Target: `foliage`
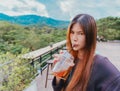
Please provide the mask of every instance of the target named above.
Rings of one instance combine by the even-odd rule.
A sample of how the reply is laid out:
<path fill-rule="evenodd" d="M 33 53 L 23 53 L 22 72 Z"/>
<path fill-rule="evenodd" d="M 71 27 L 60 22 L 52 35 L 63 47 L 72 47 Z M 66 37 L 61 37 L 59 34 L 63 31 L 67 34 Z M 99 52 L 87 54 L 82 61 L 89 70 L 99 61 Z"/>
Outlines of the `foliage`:
<path fill-rule="evenodd" d="M 107 17 L 105 18 L 104 18 L 97 20 L 98 34 L 98 36 L 103 36 L 105 39 L 110 40 L 120 40 L 120 18 L 118 17 Z"/>
<path fill-rule="evenodd" d="M 25 26 L 25 27 L 17 25 L 12 24 L 5 22 L 0 22 L 0 48 L 1 46 L 0 51 L 4 53 L 8 51 L 15 54 L 17 53 L 18 54 L 22 52 L 20 51 L 24 48 L 29 48 L 30 50 L 31 51 L 47 46 L 52 42 L 53 43 L 60 41 L 65 39 L 66 35 L 66 30 L 60 29 L 59 31 L 59 29 L 46 26 L 39 27 L 33 26 Z"/>
<path fill-rule="evenodd" d="M 28 60 L 25 60 L 21 59 L 21 55 L 14 55 L 10 53 L 7 52 L 6 54 L 0 55 L 0 60 L 2 60 L 1 64 L 3 65 L 1 66 L 0 67 L 0 77 L 2 81 L 0 88 L 0 91 L 22 91 L 31 81 L 32 75 L 30 71 L 31 65 L 29 64 L 26 65 L 27 62 L 28 64 Z M 27 52 L 27 49 L 25 49 L 21 52 Z"/>
<path fill-rule="evenodd" d="M 38 27 L 32 26 L 25 26 L 25 27 L 8 23 L 6 22 L 0 22 L 0 91 L 21 91 L 31 82 L 31 78 L 33 78 L 33 74 L 32 75 L 31 72 L 33 73 L 33 70 L 35 71 L 34 72 L 38 70 L 34 70 L 30 63 L 29 65 L 29 63 L 28 60 L 24 60 L 20 58 L 20 55 L 25 53 L 31 51 L 47 46 L 51 44 L 65 39 L 66 34 L 66 30 L 64 29 L 60 29 L 60 30 L 56 28 L 52 28 L 47 26 Z"/>

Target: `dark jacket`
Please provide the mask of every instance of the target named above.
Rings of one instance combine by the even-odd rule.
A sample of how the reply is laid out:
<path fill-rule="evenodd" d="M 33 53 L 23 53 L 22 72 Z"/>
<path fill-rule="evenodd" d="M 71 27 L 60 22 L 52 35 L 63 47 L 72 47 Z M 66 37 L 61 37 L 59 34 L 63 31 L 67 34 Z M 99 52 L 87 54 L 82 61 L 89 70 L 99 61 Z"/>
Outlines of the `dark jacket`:
<path fill-rule="evenodd" d="M 105 57 L 98 55 L 96 55 L 94 59 L 94 62 L 91 75 L 87 86 L 87 91 L 120 91 L 120 73 L 118 69 L 116 69 L 116 67 Z M 53 90 L 56 91 L 62 91 L 60 90 L 64 87 L 66 87 L 70 80 L 72 76 L 73 72 L 72 70 L 69 76 L 66 81 L 65 81 L 61 79 L 59 84 L 57 86 L 56 83 L 56 78 L 54 77 L 52 82 Z"/>

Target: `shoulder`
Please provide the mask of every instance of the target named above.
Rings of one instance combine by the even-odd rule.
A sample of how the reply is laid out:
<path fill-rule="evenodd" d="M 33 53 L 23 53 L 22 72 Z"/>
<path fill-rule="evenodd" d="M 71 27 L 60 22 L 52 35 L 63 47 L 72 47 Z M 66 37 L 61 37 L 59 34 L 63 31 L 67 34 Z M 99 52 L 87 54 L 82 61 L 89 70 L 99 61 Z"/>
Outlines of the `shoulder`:
<path fill-rule="evenodd" d="M 110 85 L 113 83 L 117 85 L 115 86 L 119 85 L 119 87 L 120 87 L 119 83 L 120 85 L 120 73 L 118 69 L 110 62 L 108 58 L 100 55 L 96 55 L 94 58 L 94 62 L 91 75 L 90 79 L 91 83 L 90 81 L 91 86 L 93 83 L 94 85 L 97 90 L 99 89 L 103 89 L 105 90 L 102 91 L 106 91 L 107 90 L 104 89 L 108 88 L 114 87 Z"/>
<path fill-rule="evenodd" d="M 112 64 L 108 58 L 97 54 L 94 58 L 93 70 L 99 71 L 100 72 L 105 74 L 103 75 L 107 74 L 109 77 L 109 75 L 113 76 L 118 74 L 119 76 L 120 74 L 120 73 L 118 69 Z"/>

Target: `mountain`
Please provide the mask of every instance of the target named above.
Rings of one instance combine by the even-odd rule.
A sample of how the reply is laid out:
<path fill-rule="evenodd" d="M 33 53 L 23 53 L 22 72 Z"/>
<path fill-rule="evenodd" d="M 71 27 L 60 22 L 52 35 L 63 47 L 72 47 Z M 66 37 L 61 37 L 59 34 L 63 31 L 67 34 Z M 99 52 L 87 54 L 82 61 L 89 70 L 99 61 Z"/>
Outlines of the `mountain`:
<path fill-rule="evenodd" d="M 25 26 L 34 25 L 38 24 L 39 25 L 45 25 L 53 27 L 66 28 L 68 26 L 69 22 L 69 21 L 56 20 L 54 19 L 41 16 L 35 15 L 28 15 L 14 16 L 9 16 L 2 13 L 0 13 L 0 21 L 7 21 L 14 24 L 19 24 Z"/>

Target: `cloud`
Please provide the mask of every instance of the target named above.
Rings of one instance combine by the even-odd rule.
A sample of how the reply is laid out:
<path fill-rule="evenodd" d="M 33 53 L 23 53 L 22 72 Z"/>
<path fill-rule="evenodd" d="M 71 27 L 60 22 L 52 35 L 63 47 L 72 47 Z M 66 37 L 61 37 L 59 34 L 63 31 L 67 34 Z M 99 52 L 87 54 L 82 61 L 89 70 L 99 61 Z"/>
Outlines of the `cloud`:
<path fill-rule="evenodd" d="M 70 17 L 70 19 L 71 19 L 73 15 L 73 11 L 74 7 L 73 5 L 76 5 L 76 1 L 74 0 L 63 0 L 65 1 L 61 1 L 60 4 L 61 9 L 64 13 Z"/>
<path fill-rule="evenodd" d="M 36 2 L 38 1 L 32 0 L 1 0 L 0 7 L 0 11 L 5 13 L 9 15 L 18 15 L 31 14 L 35 14 L 43 16 L 45 16 L 49 17 L 48 12 L 47 14 L 46 8 L 43 4 Z M 13 3 L 10 3 L 11 2 Z"/>
<path fill-rule="evenodd" d="M 60 2 L 61 10 L 62 8 L 63 12 L 67 12 L 71 11 L 71 10 L 73 6 L 71 5 L 74 5 L 75 1 L 74 0 L 70 0 L 69 2 L 69 0 L 65 0 L 65 1 Z"/>
<path fill-rule="evenodd" d="M 92 2 L 89 3 L 88 0 L 83 1 L 79 0 L 63 0 L 65 1 L 61 1 L 60 4 L 61 9 L 64 13 L 69 14 L 70 18 L 70 20 L 76 15 L 80 13 L 85 13 L 89 14 L 93 11 L 90 10 L 94 10 L 95 5 L 96 6 L 95 2 L 91 3 Z M 87 4 L 88 2 L 89 4 Z"/>
<path fill-rule="evenodd" d="M 61 9 L 64 13 L 69 14 L 71 20 L 76 14 L 82 13 L 86 13 L 89 14 L 93 16 L 97 19 L 104 17 L 111 16 L 120 16 L 120 12 L 119 14 L 120 8 L 120 1 L 118 0 L 113 0 L 115 1 L 111 0 L 113 1 L 107 0 L 102 1 L 100 0 L 83 0 L 85 1 L 79 0 L 61 0 L 60 5 Z"/>
<path fill-rule="evenodd" d="M 120 17 L 120 0 L 103 0 L 105 1 L 97 0 L 83 0 L 85 1 L 79 0 L 1 0 L 0 5 L 0 12 L 2 12 L 9 15 L 16 15 L 33 14 L 37 14 L 37 15 L 50 17 L 55 19 L 64 20 L 70 20 L 76 15 L 80 13 L 85 13 L 89 14 L 93 16 L 97 19 L 104 17 L 111 16 L 116 16 Z"/>

